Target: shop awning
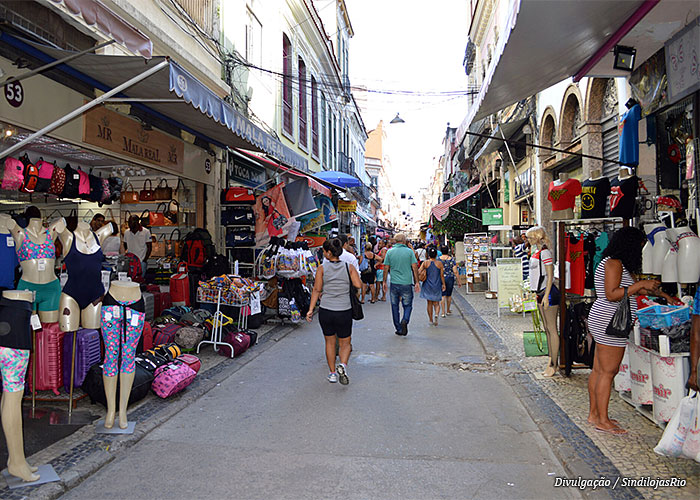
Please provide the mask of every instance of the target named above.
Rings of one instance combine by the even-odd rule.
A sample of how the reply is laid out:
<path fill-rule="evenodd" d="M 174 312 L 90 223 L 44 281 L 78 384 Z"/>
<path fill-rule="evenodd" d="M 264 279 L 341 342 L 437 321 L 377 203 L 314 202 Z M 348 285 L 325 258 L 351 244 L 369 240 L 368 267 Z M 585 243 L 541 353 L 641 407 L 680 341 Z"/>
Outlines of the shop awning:
<path fill-rule="evenodd" d="M 88 26 L 96 26 L 99 31 L 127 47 L 130 51 L 140 54 L 149 60 L 152 56 L 152 42 L 147 36 L 103 4 L 97 0 L 50 0 L 56 4 L 63 4 L 70 13 L 76 16 L 81 16 Z"/>
<path fill-rule="evenodd" d="M 491 132 L 491 136 L 500 137 L 502 132 L 504 138 L 509 140 L 513 134 L 527 121 L 527 118 L 522 118 L 507 123 L 499 124 L 493 132 Z M 489 138 L 482 148 L 474 155 L 474 161 L 481 156 L 491 153 L 499 149 L 504 144 L 504 140 Z"/>
<path fill-rule="evenodd" d="M 660 0 L 586 1 L 515 0 L 505 19 L 503 33 L 496 45 L 492 62 L 485 76 L 479 93 L 457 132 L 460 142 L 471 123 L 496 112 L 513 103 L 537 93 L 577 73 L 606 42 L 640 10 L 656 4 Z"/>
<path fill-rule="evenodd" d="M 234 147 L 267 153 L 285 163 L 301 170 L 308 170 L 308 161 L 253 123 L 187 71 L 171 59 L 160 56 L 148 60 L 135 56 L 118 56 L 86 54 L 56 67 L 68 75 L 106 92 L 164 62 L 162 69 L 130 86 L 106 102 L 122 101 L 141 108 L 195 135 L 222 146 Z M 71 52 L 38 44 L 2 32 L 0 41 L 10 44 L 47 63 L 69 56 Z"/>
<path fill-rule="evenodd" d="M 460 202 L 465 200 L 476 193 L 482 188 L 482 184 L 480 183 L 454 197 L 444 202 L 433 207 L 431 213 L 438 221 L 442 221 L 444 217 L 448 215 L 450 207 L 455 205 Z"/>

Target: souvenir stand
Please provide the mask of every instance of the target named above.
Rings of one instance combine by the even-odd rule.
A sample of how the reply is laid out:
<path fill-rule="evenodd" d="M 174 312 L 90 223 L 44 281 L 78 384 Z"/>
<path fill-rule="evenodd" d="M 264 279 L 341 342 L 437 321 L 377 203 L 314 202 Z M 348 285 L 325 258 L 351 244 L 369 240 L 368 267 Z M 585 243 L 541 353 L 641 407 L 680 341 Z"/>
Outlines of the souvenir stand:
<path fill-rule="evenodd" d="M 464 266 L 466 278 L 466 293 L 472 292 L 476 291 L 476 283 L 482 283 L 482 273 L 488 271 L 489 253 L 489 238 L 487 233 L 469 233 L 464 235 L 465 262 Z"/>

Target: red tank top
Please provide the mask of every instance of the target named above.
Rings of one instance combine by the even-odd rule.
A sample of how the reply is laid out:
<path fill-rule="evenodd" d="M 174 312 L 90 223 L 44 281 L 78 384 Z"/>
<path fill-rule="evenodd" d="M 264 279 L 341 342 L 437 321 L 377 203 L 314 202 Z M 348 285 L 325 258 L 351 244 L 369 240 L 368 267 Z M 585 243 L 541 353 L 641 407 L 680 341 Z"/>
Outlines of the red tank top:
<path fill-rule="evenodd" d="M 578 239 L 572 235 L 567 235 L 566 260 L 570 267 L 571 287 L 566 289 L 567 292 L 578 295 L 583 295 L 585 288 L 585 271 L 583 238 L 579 236 Z"/>

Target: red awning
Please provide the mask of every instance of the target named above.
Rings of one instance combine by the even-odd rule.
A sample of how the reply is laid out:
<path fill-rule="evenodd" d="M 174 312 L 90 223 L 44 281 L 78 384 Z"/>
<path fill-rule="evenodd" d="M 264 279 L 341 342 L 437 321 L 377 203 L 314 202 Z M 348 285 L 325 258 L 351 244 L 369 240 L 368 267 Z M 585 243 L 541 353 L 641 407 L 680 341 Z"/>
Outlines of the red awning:
<path fill-rule="evenodd" d="M 438 221 L 442 221 L 443 219 L 449 212 L 450 207 L 468 198 L 477 192 L 481 189 L 482 185 L 481 183 L 476 185 L 454 197 L 442 203 L 437 205 L 432 208 L 432 214 Z"/>

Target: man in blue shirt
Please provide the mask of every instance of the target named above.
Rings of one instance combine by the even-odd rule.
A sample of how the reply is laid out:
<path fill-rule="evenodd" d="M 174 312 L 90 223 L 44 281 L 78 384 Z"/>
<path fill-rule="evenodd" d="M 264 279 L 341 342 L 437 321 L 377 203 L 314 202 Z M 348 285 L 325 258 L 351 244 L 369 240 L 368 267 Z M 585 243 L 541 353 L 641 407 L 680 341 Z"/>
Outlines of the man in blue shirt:
<path fill-rule="evenodd" d="M 392 315 L 396 335 L 407 336 L 412 306 L 414 287 L 417 294 L 420 290 L 418 275 L 418 265 L 414 251 L 407 247 L 405 234 L 400 233 L 395 236 L 396 243 L 387 253 L 384 260 L 385 275 L 390 275 L 390 297 L 392 309 Z M 399 300 L 403 306 L 403 318 L 399 321 Z"/>

